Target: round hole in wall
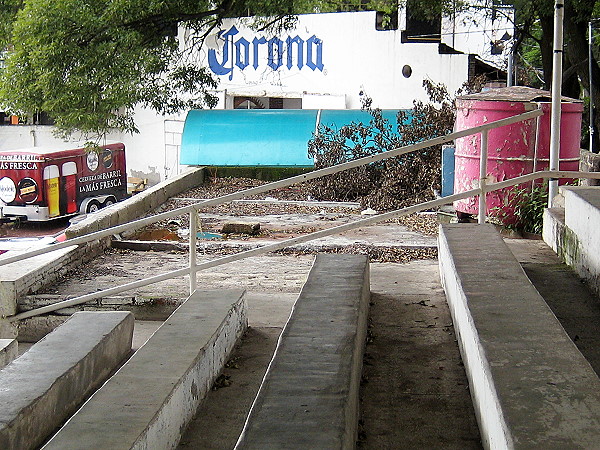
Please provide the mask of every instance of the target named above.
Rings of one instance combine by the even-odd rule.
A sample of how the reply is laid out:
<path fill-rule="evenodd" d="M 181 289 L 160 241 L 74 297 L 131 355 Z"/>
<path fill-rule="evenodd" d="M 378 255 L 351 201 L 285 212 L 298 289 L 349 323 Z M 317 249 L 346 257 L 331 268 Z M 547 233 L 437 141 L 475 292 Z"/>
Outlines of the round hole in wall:
<path fill-rule="evenodd" d="M 409 78 L 412 74 L 412 70 L 411 66 L 407 65 L 404 65 L 402 69 L 402 73 L 405 78 Z"/>

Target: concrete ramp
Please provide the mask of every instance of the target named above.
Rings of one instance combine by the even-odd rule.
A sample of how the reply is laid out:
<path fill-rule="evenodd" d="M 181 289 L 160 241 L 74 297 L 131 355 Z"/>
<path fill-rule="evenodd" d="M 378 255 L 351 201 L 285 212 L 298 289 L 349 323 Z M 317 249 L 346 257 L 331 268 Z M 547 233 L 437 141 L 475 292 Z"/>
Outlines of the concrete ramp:
<path fill-rule="evenodd" d="M 590 365 L 575 346 L 543 299 L 533 286 L 502 239 L 491 225 L 463 224 L 450 224 L 440 226 L 439 243 L 439 256 L 441 276 L 457 333 L 462 356 L 466 369 L 484 446 L 488 448 L 598 448 L 600 441 L 600 380 Z"/>
<path fill-rule="evenodd" d="M 322 255 L 318 256 L 284 329 L 274 356 L 250 413 L 236 448 L 241 449 L 331 449 L 354 448 L 357 437 L 358 415 L 358 394 L 366 334 L 369 302 L 369 265 L 366 255 Z"/>
<path fill-rule="evenodd" d="M 247 327 L 247 306 L 242 291 L 196 291 L 186 302 L 182 304 L 154 334 L 110 380 L 105 383 L 46 445 L 43 449 L 166 449 L 175 447 L 201 401 L 221 370 L 236 342 Z"/>
<path fill-rule="evenodd" d="M 134 322 L 133 315 L 127 312 L 78 312 L 62 325 L 30 348 L 27 352 L 0 371 L 0 448 L 20 450 L 38 448 L 50 434 L 66 420 L 130 353 Z"/>

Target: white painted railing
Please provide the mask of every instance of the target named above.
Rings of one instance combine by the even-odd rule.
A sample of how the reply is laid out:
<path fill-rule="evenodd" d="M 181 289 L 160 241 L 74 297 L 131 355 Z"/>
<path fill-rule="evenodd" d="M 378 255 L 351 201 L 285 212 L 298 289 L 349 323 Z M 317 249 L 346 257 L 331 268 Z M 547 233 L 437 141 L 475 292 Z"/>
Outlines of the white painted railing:
<path fill-rule="evenodd" d="M 526 113 L 418 143 L 293 177 L 208 200 L 143 219 L 141 219 L 59 243 L 0 259 L 0 266 L 56 250 L 108 237 L 129 230 L 134 230 L 150 224 L 186 213 L 190 214 L 189 263 L 187 267 L 60 302 L 8 317 L 11 322 L 73 306 L 180 276 L 190 275 L 190 292 L 196 290 L 196 275 L 199 271 L 258 255 L 279 250 L 297 244 L 337 234 L 342 232 L 429 209 L 474 196 L 479 196 L 479 221 L 484 223 L 486 210 L 485 193 L 512 186 L 539 178 L 600 178 L 600 173 L 545 171 L 536 172 L 500 182 L 487 184 L 487 158 L 481 158 L 479 187 L 468 191 L 382 214 L 268 245 L 215 259 L 202 263 L 197 263 L 196 244 L 197 214 L 200 209 L 225 203 L 253 195 L 288 186 L 345 170 L 402 155 L 410 152 L 453 141 L 456 139 L 478 133 L 482 134 L 482 157 L 487 153 L 487 135 L 489 130 L 495 128 L 535 118 L 543 114 L 541 110 L 534 110 Z"/>

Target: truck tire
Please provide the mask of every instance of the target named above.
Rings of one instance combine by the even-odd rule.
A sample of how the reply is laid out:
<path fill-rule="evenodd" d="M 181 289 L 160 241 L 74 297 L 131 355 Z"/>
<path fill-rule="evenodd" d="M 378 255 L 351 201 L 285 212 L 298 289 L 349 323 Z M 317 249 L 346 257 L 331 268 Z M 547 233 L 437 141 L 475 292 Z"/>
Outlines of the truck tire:
<path fill-rule="evenodd" d="M 101 207 L 100 203 L 96 200 L 92 200 L 87 204 L 86 209 L 86 213 L 93 213 L 98 211 Z"/>

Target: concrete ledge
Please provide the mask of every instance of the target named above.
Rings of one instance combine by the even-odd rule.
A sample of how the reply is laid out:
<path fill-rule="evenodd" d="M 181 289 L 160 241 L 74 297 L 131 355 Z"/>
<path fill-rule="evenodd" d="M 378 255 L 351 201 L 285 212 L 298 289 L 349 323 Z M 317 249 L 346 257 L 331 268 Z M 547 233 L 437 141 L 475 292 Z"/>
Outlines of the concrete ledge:
<path fill-rule="evenodd" d="M 146 449 L 150 448 L 161 449 L 174 448 L 203 398 L 224 365 L 237 340 L 247 328 L 247 305 L 242 291 L 196 291 L 154 334 L 112 378 L 99 390 L 88 401 L 47 444 L 43 449 Z"/>
<path fill-rule="evenodd" d="M 600 296 L 600 241 L 598 237 L 598 228 L 600 224 L 600 187 L 587 187 L 561 186 L 560 191 L 564 197 L 564 226 L 561 234 L 557 234 L 555 243 L 546 241 L 552 248 L 556 248 L 557 254 L 583 278 L 586 279 L 591 288 Z M 547 236 L 548 240 L 552 240 L 552 236 Z"/>
<path fill-rule="evenodd" d="M 467 373 L 484 446 L 488 448 L 595 448 L 600 440 L 600 381 L 591 367 L 571 341 L 540 295 L 531 284 L 520 266 L 504 242 L 490 225 L 464 224 L 450 224 L 440 226 L 439 243 L 439 255 L 441 276 L 448 300 Z"/>
<path fill-rule="evenodd" d="M 2 369 L 16 358 L 18 354 L 18 342 L 14 339 L 0 339 L 0 369 Z"/>
<path fill-rule="evenodd" d="M 0 316 L 8 316 L 16 314 L 17 310 L 17 300 L 19 296 L 24 295 L 31 291 L 35 291 L 45 284 L 54 280 L 64 273 L 66 269 L 63 267 L 81 256 L 75 245 L 67 248 L 55 251 L 28 259 L 26 263 L 22 261 L 15 262 L 4 266 L 0 266 Z M 12 255 L 14 252 L 8 252 Z"/>
<path fill-rule="evenodd" d="M 0 372 L 0 436 L 0 449 L 37 449 L 51 433 L 67 419 L 79 406 L 110 374 L 123 359 L 130 353 L 134 322 L 133 315 L 125 312 L 80 312 L 36 344 Z"/>
<path fill-rule="evenodd" d="M 295 305 L 291 316 L 284 329 L 274 356 L 252 408 L 236 448 L 241 449 L 311 448 L 318 449 L 350 449 L 356 446 L 358 419 L 358 395 L 365 341 L 370 294 L 369 281 L 369 265 L 366 256 L 348 255 L 318 255 L 314 265 Z"/>
<path fill-rule="evenodd" d="M 171 197 L 185 191 L 202 183 L 204 179 L 204 168 L 191 168 L 187 171 L 160 183 L 124 201 L 115 204 L 90 215 L 80 222 L 69 227 L 65 232 L 68 239 L 84 235 L 132 221 L 140 217 L 159 206 Z"/>
<path fill-rule="evenodd" d="M 542 238 L 554 252 L 560 256 L 560 254 L 564 247 L 565 231 L 565 215 L 564 208 L 545 208 L 543 216 L 543 225 Z"/>

